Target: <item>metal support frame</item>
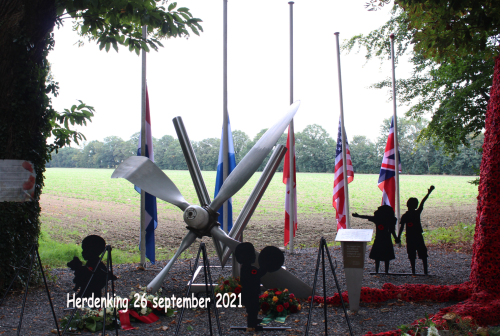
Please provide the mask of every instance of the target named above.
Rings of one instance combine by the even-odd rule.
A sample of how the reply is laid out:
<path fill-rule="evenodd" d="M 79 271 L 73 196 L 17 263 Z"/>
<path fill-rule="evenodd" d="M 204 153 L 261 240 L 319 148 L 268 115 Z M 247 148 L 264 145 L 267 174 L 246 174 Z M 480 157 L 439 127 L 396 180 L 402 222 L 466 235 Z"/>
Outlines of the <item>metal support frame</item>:
<path fill-rule="evenodd" d="M 311 317 L 312 309 L 314 302 L 315 293 L 319 269 L 320 259 L 321 257 L 322 261 L 323 290 L 323 297 L 324 301 L 323 305 L 324 311 L 324 317 L 325 335 L 328 335 L 327 316 L 326 291 L 326 284 L 325 261 L 325 255 L 324 251 L 326 250 L 330 265 L 334 278 L 337 289 L 342 305 L 344 312 L 345 318 L 349 328 L 350 335 L 353 336 L 352 328 L 345 305 L 343 299 L 342 294 L 336 274 L 335 270 L 337 267 L 337 261 L 334 267 L 329 250 L 328 249 L 326 241 L 323 236 L 322 238 L 321 236 L 317 260 L 314 280 L 313 287 L 306 328 L 305 335 L 309 335 L 309 330 L 311 323 Z"/>
<path fill-rule="evenodd" d="M 205 243 L 201 241 L 198 251 L 194 266 L 194 269 L 197 269 L 200 253 L 202 254 L 205 282 L 206 296 L 210 297 L 211 301 L 207 306 L 207 311 L 209 323 L 210 335 L 213 335 L 212 329 L 212 325 L 210 309 L 210 305 L 213 304 L 217 325 L 219 335 L 222 335 L 222 330 L 220 324 L 218 311 L 215 298 L 213 285 L 210 270 L 210 266 L 206 251 Z M 176 325 L 175 335 L 178 335 L 182 321 L 185 308 L 184 305 L 179 315 L 178 321 Z M 191 291 L 191 287 L 196 276 L 198 272 L 193 272 L 185 297 L 189 297 Z"/>
<path fill-rule="evenodd" d="M 57 318 L 55 313 L 54 308 L 47 283 L 41 260 L 38 249 L 38 244 L 32 244 L 29 251 L 19 267 L 17 267 L 17 270 L 0 303 L 0 307 L 5 299 L 14 282 L 18 277 L 21 269 L 27 269 L 29 273 L 28 274 L 28 278 L 25 285 L 22 306 L 19 318 L 19 322 L 17 327 L 17 335 L 19 336 L 21 332 L 22 324 L 27 296 L 28 292 L 29 282 L 30 281 L 33 268 L 33 264 L 35 261 L 35 255 L 37 259 L 43 279 L 45 288 L 50 305 L 57 331 L 57 335 L 60 335 L 60 331 Z M 31 256 L 30 261 L 30 265 L 29 269 L 25 268 L 24 265 L 29 255 Z M 0 325 L 0 327 L 16 328 L 12 326 Z"/>
<path fill-rule="evenodd" d="M 292 253 L 294 252 L 294 238 L 295 212 L 295 202 L 296 188 L 294 188 L 296 182 L 294 179 L 294 157 L 295 153 L 294 146 L 295 142 L 294 129 L 294 122 L 292 118 L 289 127 L 289 133 L 290 137 L 289 142 L 290 151 L 289 156 L 289 164 L 291 185 L 289 207 L 289 213 L 290 217 L 289 226 L 289 252 Z M 294 101 L 293 92 L 293 46 L 293 7 L 294 1 L 288 2 L 289 6 L 290 14 L 290 48 L 290 104 L 293 104 Z"/>

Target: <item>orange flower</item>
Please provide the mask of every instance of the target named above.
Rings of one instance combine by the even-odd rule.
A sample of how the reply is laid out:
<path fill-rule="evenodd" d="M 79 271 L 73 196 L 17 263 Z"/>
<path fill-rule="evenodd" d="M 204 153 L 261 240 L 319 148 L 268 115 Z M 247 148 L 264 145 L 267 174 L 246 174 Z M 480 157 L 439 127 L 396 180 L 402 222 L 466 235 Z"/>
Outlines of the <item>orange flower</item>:
<path fill-rule="evenodd" d="M 287 291 L 289 290 L 285 288 L 283 291 L 283 293 L 289 292 Z"/>
<path fill-rule="evenodd" d="M 272 300 L 273 302 L 277 302 L 278 301 L 278 297 L 276 296 L 274 296 Z"/>

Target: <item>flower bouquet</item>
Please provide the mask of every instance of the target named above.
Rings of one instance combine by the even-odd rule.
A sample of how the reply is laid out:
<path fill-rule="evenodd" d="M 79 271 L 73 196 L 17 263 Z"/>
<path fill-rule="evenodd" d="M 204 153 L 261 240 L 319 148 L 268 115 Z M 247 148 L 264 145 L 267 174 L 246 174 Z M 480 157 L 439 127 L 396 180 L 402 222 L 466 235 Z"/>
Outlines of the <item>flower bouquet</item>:
<path fill-rule="evenodd" d="M 241 289 L 240 278 L 238 277 L 234 278 L 232 277 L 224 278 L 220 277 L 218 281 L 218 285 L 214 288 L 215 294 L 215 295 L 219 294 L 223 295 L 223 294 L 227 293 L 230 295 L 233 293 L 237 295 L 241 293 Z"/>
<path fill-rule="evenodd" d="M 80 310 L 77 310 L 68 328 L 68 331 L 81 331 L 85 329 L 89 330 L 90 332 L 94 332 L 102 330 L 103 326 L 104 316 L 104 309 L 106 310 L 106 319 L 105 323 L 106 327 L 106 330 L 115 330 L 113 309 L 111 306 L 106 308 L 92 309 L 90 308 L 84 308 Z M 62 328 L 66 328 L 70 317 L 70 313 L 61 319 L 61 324 Z M 119 329 L 121 324 L 119 319 L 117 319 L 117 326 Z"/>
<path fill-rule="evenodd" d="M 283 323 L 288 315 L 292 313 L 296 313 L 302 309 L 300 303 L 293 293 L 289 293 L 288 289 L 279 289 L 275 288 L 265 291 L 259 298 L 260 306 L 263 314 L 267 314 L 266 318 L 263 320 L 262 324 L 266 324 L 273 320 Z"/>

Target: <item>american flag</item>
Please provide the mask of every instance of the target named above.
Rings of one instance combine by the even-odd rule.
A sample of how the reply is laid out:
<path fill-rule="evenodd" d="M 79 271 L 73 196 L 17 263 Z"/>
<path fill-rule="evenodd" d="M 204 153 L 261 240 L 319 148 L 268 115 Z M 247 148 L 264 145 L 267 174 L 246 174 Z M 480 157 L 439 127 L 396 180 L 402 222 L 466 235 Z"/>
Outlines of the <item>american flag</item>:
<path fill-rule="evenodd" d="M 337 230 L 346 228 L 346 203 L 344 189 L 343 161 L 342 150 L 342 132 L 341 121 L 339 117 L 339 123 L 337 145 L 336 150 L 334 182 L 333 199 L 333 206 L 336 210 Z M 345 146 L 346 150 L 347 172 L 347 178 L 349 184 L 352 180 L 353 182 L 354 174 L 347 138 Z"/>
<path fill-rule="evenodd" d="M 394 118 L 393 116 L 391 123 L 389 134 L 382 163 L 378 182 L 378 186 L 383 193 L 382 201 L 382 205 L 388 205 L 392 207 L 396 212 L 395 205 L 395 196 L 396 192 L 395 183 L 395 166 L 394 125 Z M 401 161 L 400 156 L 398 150 L 399 164 L 399 172 L 401 172 Z"/>

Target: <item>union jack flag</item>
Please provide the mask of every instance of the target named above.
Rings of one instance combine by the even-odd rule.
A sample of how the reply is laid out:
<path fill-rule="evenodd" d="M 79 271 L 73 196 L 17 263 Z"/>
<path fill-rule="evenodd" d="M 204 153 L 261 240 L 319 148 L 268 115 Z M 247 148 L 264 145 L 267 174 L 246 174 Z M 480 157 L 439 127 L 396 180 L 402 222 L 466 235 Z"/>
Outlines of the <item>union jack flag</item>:
<path fill-rule="evenodd" d="M 394 125 L 394 118 L 393 116 L 391 123 L 389 134 L 382 163 L 378 182 L 378 186 L 383 193 L 382 201 L 382 205 L 388 205 L 392 207 L 396 212 L 395 205 L 395 195 L 396 191 L 395 184 L 395 166 Z M 401 160 L 398 148 L 399 166 L 399 172 L 401 172 Z"/>
<path fill-rule="evenodd" d="M 346 212 L 344 186 L 343 164 L 342 145 L 342 130 L 340 116 L 339 118 L 339 123 L 337 145 L 336 149 L 335 168 L 333 194 L 333 206 L 336 210 L 337 231 L 346 228 Z M 352 180 L 353 182 L 354 174 L 348 143 L 346 135 L 346 142 L 345 146 L 346 150 L 347 172 L 347 178 L 349 184 Z"/>

